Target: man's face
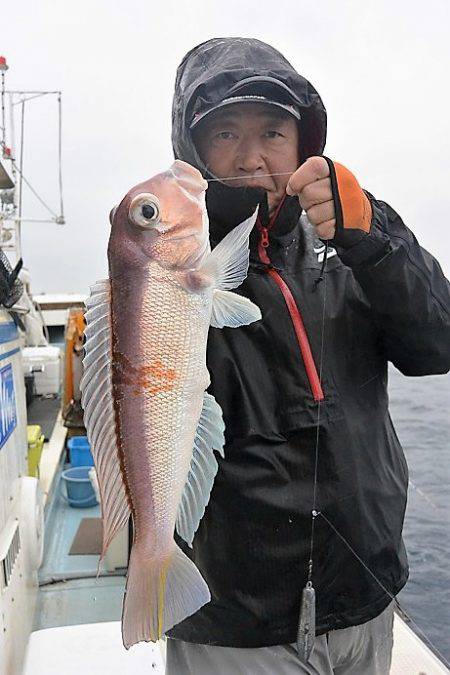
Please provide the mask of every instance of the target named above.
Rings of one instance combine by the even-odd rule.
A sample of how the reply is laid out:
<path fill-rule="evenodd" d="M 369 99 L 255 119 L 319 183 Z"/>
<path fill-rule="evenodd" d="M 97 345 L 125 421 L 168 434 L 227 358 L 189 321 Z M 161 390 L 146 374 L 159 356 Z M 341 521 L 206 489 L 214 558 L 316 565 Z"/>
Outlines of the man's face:
<path fill-rule="evenodd" d="M 273 211 L 284 195 L 289 175 L 265 177 L 258 178 L 258 175 L 282 173 L 292 173 L 299 167 L 299 135 L 297 122 L 293 116 L 273 106 L 262 103 L 240 103 L 228 106 L 205 117 L 194 130 L 193 137 L 197 150 L 202 160 L 211 172 L 219 178 L 242 177 L 238 180 L 229 181 L 228 185 L 239 187 L 246 186 L 263 188 L 267 191 L 269 211 Z"/>

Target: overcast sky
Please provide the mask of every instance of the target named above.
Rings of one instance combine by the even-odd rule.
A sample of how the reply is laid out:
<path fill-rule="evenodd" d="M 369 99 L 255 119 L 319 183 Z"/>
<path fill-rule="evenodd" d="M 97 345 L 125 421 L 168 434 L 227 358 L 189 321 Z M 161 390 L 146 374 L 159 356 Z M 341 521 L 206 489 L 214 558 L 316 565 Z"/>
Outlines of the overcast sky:
<path fill-rule="evenodd" d="M 7 88 L 63 90 L 63 164 L 66 225 L 25 223 L 23 235 L 24 260 L 31 271 L 33 292 L 87 291 L 90 284 L 106 275 L 106 253 L 109 211 L 133 185 L 168 167 L 172 160 L 170 136 L 171 104 L 176 67 L 186 52 L 195 45 L 214 36 L 253 36 L 274 45 L 318 90 L 328 111 L 328 138 L 325 153 L 352 170 L 366 189 L 395 208 L 423 245 L 435 255 L 450 276 L 450 239 L 448 228 L 450 204 L 449 77 L 449 0 L 412 1 L 302 0 L 202 2 L 173 0 L 112 2 L 104 0 L 50 1 L 23 0 L 3 3 L 0 15 L 0 53 L 8 58 Z M 55 99 L 38 99 L 26 105 L 24 173 L 56 211 L 58 204 L 56 161 L 57 120 Z M 24 215 L 43 218 L 44 212 L 32 196 L 24 197 Z"/>

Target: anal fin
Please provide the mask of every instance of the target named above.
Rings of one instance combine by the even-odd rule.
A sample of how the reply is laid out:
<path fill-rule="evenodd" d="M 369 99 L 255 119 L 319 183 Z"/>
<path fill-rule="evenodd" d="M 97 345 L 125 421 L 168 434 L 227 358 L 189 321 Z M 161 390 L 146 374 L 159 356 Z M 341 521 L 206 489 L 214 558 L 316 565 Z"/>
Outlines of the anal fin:
<path fill-rule="evenodd" d="M 190 467 L 185 486 L 180 503 L 176 523 L 176 528 L 179 535 L 191 546 L 195 534 L 208 502 L 218 466 L 213 450 L 218 450 L 223 457 L 223 447 L 225 442 L 224 433 L 224 426 L 221 408 L 213 396 L 205 392 L 203 406 L 198 425 Z"/>

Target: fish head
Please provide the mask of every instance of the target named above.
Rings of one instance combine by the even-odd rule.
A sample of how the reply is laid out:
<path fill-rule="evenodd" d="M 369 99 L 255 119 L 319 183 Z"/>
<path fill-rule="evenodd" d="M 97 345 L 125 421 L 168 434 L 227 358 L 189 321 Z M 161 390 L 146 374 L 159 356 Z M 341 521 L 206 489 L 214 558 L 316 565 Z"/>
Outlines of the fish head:
<path fill-rule="evenodd" d="M 169 170 L 159 174 L 131 189 L 119 205 L 110 214 L 112 228 L 108 250 L 110 264 L 113 257 L 116 267 L 119 259 L 121 265 L 147 267 L 151 260 L 166 268 L 181 271 L 197 269 L 205 254 L 209 249 L 209 226 L 206 208 L 205 194 L 208 184 L 197 169 L 180 160 L 175 160 Z"/>

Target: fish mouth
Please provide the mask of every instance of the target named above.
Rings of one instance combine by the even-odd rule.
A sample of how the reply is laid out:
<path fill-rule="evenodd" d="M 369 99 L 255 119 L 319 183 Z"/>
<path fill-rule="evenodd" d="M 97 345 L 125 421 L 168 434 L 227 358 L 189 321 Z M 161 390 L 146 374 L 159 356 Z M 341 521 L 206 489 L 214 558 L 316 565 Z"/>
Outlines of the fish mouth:
<path fill-rule="evenodd" d="M 190 233 L 187 234 L 171 236 L 166 238 L 166 241 L 172 243 L 170 242 L 185 240 L 190 238 L 194 238 L 199 239 L 198 235 Z M 169 230 L 164 231 L 168 233 Z"/>
<path fill-rule="evenodd" d="M 208 184 L 198 169 L 183 161 L 178 159 L 175 160 L 170 168 L 170 172 L 172 173 L 179 185 L 193 195 L 197 196 L 208 188 Z"/>

